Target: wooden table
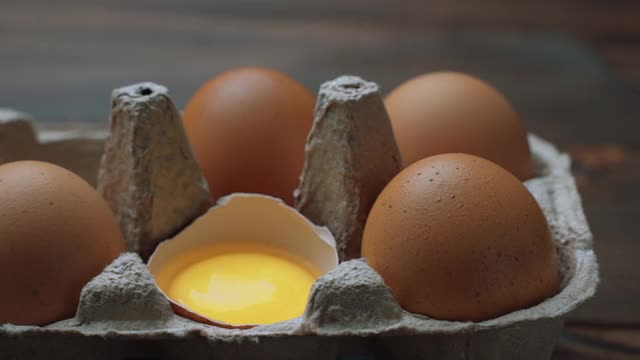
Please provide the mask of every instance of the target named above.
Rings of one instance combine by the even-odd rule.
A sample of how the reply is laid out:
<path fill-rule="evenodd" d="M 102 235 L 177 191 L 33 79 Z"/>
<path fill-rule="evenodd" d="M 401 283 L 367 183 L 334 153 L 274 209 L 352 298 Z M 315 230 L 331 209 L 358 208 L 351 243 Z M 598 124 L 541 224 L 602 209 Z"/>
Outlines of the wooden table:
<path fill-rule="evenodd" d="M 284 70 L 314 90 L 321 82 L 346 73 L 357 74 L 379 83 L 386 92 L 413 75 L 439 69 L 463 70 L 490 81 L 506 94 L 522 115 L 529 130 L 551 140 L 574 157 L 575 173 L 594 235 L 602 273 L 602 284 L 596 297 L 572 315 L 556 353 L 557 359 L 640 359 L 640 270 L 636 258 L 640 253 L 637 223 L 640 219 L 640 121 L 640 46 L 623 47 L 627 43 L 638 44 L 640 7 L 632 2 L 615 2 L 616 6 L 602 8 L 599 1 L 580 1 L 579 13 L 572 12 L 577 1 L 555 1 L 557 12 L 540 10 L 536 2 L 519 2 L 515 5 L 497 1 L 479 2 L 411 1 L 404 3 L 325 0 L 311 4 L 289 1 L 177 1 L 161 0 L 93 2 L 21 0 L 0 3 L 0 106 L 17 108 L 34 114 L 40 121 L 107 121 L 110 105 L 110 89 L 149 79 L 169 87 L 178 105 L 183 106 L 191 94 L 202 82 L 223 69 L 245 65 L 259 65 Z M 592 41 L 615 67 L 611 67 L 575 37 Z"/>

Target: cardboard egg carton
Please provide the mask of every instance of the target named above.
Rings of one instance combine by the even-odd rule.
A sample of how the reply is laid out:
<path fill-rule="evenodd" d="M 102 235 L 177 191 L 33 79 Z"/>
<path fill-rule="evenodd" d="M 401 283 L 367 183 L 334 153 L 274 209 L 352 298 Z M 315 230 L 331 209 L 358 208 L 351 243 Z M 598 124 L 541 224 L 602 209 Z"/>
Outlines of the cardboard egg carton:
<path fill-rule="evenodd" d="M 566 315 L 594 294 L 599 280 L 591 233 L 585 219 L 567 155 L 560 153 L 550 144 L 534 135 L 528 136 L 538 176 L 524 183 L 538 201 L 549 223 L 561 264 L 561 292 L 538 305 L 483 322 L 456 322 L 437 320 L 407 312 L 401 308 L 380 276 L 362 259 L 347 260 L 320 278 L 313 287 L 303 316 L 284 322 L 245 329 L 229 329 L 204 324 L 176 315 L 139 255 L 124 253 L 84 287 L 76 317 L 45 326 L 0 325 L 0 358 L 129 359 L 133 358 L 236 359 L 549 359 Z M 26 114 L 0 109 L 0 163 L 23 159 L 45 160 L 65 166 L 95 185 L 99 165 L 102 161 L 100 189 L 109 177 L 108 162 L 112 162 L 112 171 L 143 189 L 168 189 L 173 185 L 146 175 L 166 170 L 160 156 L 154 159 L 158 144 L 166 144 L 167 128 L 178 149 L 184 145 L 178 124 L 179 115 L 163 88 L 150 84 L 141 84 L 114 91 L 114 114 L 125 106 L 125 116 L 112 115 L 111 131 L 33 130 L 32 121 Z M 333 230 L 342 257 L 357 249 L 362 223 L 368 200 L 360 207 L 345 207 L 335 198 L 355 199 L 354 193 L 375 197 L 400 164 L 394 157 L 396 147 L 385 135 L 388 119 L 375 85 L 354 77 L 343 77 L 323 85 L 314 126 L 307 147 L 307 161 L 314 155 L 320 162 L 331 163 L 335 176 L 343 176 L 368 160 L 386 156 L 367 177 L 354 177 L 350 188 L 323 189 L 314 196 L 313 167 L 307 163 L 296 198 L 303 200 L 299 209 L 315 222 L 323 222 Z M 179 201 L 173 203 L 160 193 L 146 198 L 144 204 L 161 204 L 159 211 L 147 211 L 127 219 L 130 248 L 147 249 L 195 217 L 198 210 Z M 326 144 L 330 136 L 362 137 L 363 126 L 344 124 L 349 121 L 371 122 L 376 131 L 371 137 L 380 150 L 365 141 L 351 142 L 330 157 L 311 143 Z M 201 205 L 208 202 L 197 173 L 189 170 L 191 158 L 187 153 L 181 174 L 192 179 L 190 193 Z M 116 126 L 124 133 L 141 135 L 143 140 L 122 143 L 113 139 Z M 146 159 L 136 158 L 127 146 L 144 146 Z M 143 161 L 147 167 L 143 172 L 135 171 Z M 346 215 L 337 217 L 327 207 Z M 312 202 L 314 198 L 326 199 L 326 203 Z M 131 189 L 120 184 L 115 189 Z M 172 208 L 171 216 L 162 210 Z M 135 210 L 139 203 L 128 203 Z M 345 217 L 356 224 L 345 223 Z"/>

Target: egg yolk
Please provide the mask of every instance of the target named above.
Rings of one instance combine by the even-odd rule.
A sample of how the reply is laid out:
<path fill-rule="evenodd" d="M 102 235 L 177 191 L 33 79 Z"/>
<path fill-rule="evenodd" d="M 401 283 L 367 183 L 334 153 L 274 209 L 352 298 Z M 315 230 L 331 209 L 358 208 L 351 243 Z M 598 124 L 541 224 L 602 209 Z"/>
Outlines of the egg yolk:
<path fill-rule="evenodd" d="M 158 283 L 161 288 L 171 299 L 194 312 L 214 320 L 225 322 L 231 325 L 268 324 L 291 319 L 302 315 L 312 286 L 320 273 L 309 264 L 286 252 L 264 244 L 244 242 L 230 242 L 217 244 L 206 248 L 193 249 L 182 256 L 178 256 L 171 260 L 158 276 Z"/>

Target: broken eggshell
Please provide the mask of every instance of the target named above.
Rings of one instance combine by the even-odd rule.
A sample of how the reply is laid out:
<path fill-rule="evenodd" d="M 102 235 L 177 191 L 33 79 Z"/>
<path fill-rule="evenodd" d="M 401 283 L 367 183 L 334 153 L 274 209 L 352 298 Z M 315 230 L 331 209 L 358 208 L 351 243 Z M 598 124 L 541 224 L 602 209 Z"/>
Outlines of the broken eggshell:
<path fill-rule="evenodd" d="M 175 312 L 180 315 L 202 323 L 224 327 L 245 329 L 256 326 L 256 324 L 233 325 L 200 314 L 186 306 L 171 299 L 157 282 L 159 272 L 176 256 L 183 254 L 192 249 L 225 242 L 244 241 L 250 239 L 261 242 L 287 252 L 310 263 L 323 274 L 337 267 L 338 261 L 335 241 L 330 231 L 325 227 L 316 226 L 294 209 L 285 204 L 282 200 L 267 195 L 242 193 L 236 193 L 219 199 L 217 204 L 175 236 L 161 243 L 149 259 L 148 268 L 156 279 L 156 285 L 169 300 Z"/>

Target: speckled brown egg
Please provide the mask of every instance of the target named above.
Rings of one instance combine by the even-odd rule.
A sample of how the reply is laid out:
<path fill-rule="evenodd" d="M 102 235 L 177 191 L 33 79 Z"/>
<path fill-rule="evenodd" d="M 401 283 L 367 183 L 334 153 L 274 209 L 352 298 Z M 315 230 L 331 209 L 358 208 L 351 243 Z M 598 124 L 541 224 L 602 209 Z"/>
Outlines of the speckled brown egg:
<path fill-rule="evenodd" d="M 559 286 L 558 262 L 546 220 L 536 200 L 521 182 L 510 173 L 492 162 L 476 156 L 461 154 L 444 154 L 427 158 L 411 165 L 394 178 L 378 197 L 369 215 L 363 236 L 362 254 L 381 275 L 392 290 L 402 307 L 411 312 L 425 315 L 438 319 L 464 321 L 482 321 L 534 305 L 557 293 Z"/>
<path fill-rule="evenodd" d="M 236 192 L 246 192 L 268 194 L 282 199 L 289 204 L 293 204 L 293 191 L 297 186 L 304 162 L 304 149 L 307 137 L 312 125 L 315 97 L 307 88 L 289 76 L 273 70 L 261 68 L 239 68 L 221 73 L 202 86 L 191 99 L 185 109 L 184 122 L 186 131 L 213 195 L 217 197 Z"/>
<path fill-rule="evenodd" d="M 24 325 L 43 325 L 74 316 L 77 307 L 81 290 L 85 284 L 98 274 L 125 249 L 125 243 L 115 218 L 105 202 L 93 188 L 78 176 L 65 169 L 48 163 L 31 161 L 19 161 L 0 166 L 0 276 L 2 291 L 0 298 L 0 323 L 10 323 Z"/>
<path fill-rule="evenodd" d="M 416 77 L 407 81 L 396 88 L 386 97 L 385 102 L 405 165 L 409 165 L 430 156 L 446 153 L 467 153 L 488 159 L 510 171 L 520 179 L 525 180 L 533 176 L 533 166 L 525 129 L 517 113 L 505 97 L 493 87 L 484 81 L 465 74 L 453 72 L 437 72 Z"/>

